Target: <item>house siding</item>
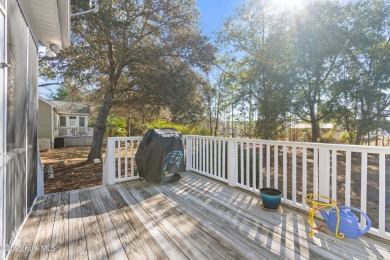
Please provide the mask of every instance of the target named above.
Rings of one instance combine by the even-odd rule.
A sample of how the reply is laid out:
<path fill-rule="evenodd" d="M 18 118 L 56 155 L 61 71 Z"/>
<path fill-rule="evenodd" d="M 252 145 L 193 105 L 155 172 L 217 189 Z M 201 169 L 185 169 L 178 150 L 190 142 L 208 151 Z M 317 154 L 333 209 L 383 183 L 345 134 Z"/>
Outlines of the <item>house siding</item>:
<path fill-rule="evenodd" d="M 38 129 L 38 138 L 47 138 L 51 140 L 52 142 L 52 107 L 48 104 L 45 102 L 41 100 L 39 100 L 39 108 Z"/>

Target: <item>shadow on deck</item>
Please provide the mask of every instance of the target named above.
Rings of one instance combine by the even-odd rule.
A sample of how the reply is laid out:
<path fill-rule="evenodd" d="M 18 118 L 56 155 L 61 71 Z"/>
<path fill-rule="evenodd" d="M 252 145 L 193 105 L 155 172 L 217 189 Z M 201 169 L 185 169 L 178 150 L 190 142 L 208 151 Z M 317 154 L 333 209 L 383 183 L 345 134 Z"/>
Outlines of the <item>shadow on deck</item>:
<path fill-rule="evenodd" d="M 29 258 L 50 259 L 178 259 L 306 259 L 310 258 L 315 259 L 366 259 L 370 258 L 390 259 L 390 248 L 387 243 L 367 237 L 339 240 L 327 228 L 327 234 L 316 232 L 313 239 L 308 238 L 309 228 L 306 215 L 283 206 L 279 212 L 271 212 L 261 209 L 258 198 L 251 194 L 194 173 L 183 173 L 180 181 L 172 184 L 158 185 L 137 181 L 46 195 L 38 199 L 30 215 L 17 238 L 9 259 Z"/>

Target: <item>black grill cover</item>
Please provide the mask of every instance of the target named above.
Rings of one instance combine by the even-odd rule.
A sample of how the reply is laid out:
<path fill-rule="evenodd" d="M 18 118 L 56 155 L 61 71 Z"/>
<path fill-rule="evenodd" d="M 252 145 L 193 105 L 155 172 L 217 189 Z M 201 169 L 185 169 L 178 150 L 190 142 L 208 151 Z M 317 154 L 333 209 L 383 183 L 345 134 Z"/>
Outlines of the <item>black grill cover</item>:
<path fill-rule="evenodd" d="M 154 181 L 161 180 L 168 174 L 172 174 L 186 171 L 185 170 L 184 155 L 184 148 L 181 134 L 176 129 L 170 128 L 163 128 L 159 129 L 148 129 L 144 135 L 142 140 L 135 155 L 138 173 L 138 175 L 148 181 Z"/>

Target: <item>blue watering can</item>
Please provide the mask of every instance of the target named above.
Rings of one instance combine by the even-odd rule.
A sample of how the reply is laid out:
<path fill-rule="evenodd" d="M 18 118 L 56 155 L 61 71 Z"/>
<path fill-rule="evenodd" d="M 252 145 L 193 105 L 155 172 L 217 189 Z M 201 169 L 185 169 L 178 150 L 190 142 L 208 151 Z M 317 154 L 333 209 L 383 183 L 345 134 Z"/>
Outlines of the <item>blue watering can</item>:
<path fill-rule="evenodd" d="M 368 232 L 371 227 L 371 221 L 365 213 L 358 209 L 351 207 L 343 206 L 339 206 L 340 218 L 339 226 L 338 231 L 339 233 L 343 233 L 345 237 L 353 238 L 357 238 L 362 235 Z M 330 229 L 335 232 L 337 221 L 337 214 L 335 208 L 331 208 L 330 210 L 320 210 L 323 217 L 327 223 Z M 357 216 L 352 212 L 350 210 L 356 211 L 366 218 L 366 227 L 363 231 L 359 229 L 359 220 Z"/>

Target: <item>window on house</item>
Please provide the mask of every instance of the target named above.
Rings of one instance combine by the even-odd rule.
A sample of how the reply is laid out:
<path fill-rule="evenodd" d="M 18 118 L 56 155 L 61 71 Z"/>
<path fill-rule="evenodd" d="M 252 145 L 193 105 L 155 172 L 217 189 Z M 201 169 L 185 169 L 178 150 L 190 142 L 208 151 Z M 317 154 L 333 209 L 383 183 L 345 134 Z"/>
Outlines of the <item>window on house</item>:
<path fill-rule="evenodd" d="M 60 116 L 60 127 L 66 127 L 66 116 Z"/>
<path fill-rule="evenodd" d="M 85 127 L 85 117 L 79 117 L 79 126 L 81 127 Z"/>

